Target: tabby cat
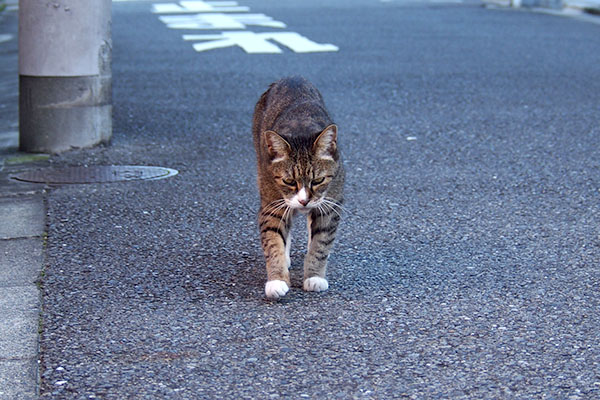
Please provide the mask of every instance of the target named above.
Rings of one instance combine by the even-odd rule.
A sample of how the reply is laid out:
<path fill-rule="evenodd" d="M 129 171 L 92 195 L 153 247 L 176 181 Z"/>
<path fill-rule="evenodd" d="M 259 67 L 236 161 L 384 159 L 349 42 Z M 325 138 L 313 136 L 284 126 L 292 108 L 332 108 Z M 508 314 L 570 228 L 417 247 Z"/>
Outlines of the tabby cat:
<path fill-rule="evenodd" d="M 273 83 L 256 104 L 253 122 L 253 136 L 257 157 L 258 182 L 261 204 L 258 216 L 261 242 L 266 260 L 267 278 L 265 293 L 268 298 L 277 299 L 285 295 L 290 287 L 289 269 L 290 263 L 290 231 L 294 215 L 299 212 L 307 215 L 309 236 L 307 253 L 304 259 L 304 279 L 303 287 L 305 291 L 323 291 L 328 289 L 328 283 L 325 278 L 327 261 L 340 220 L 343 200 L 344 173 L 337 143 L 337 128 L 327 111 L 321 94 L 311 83 L 300 77 L 284 78 Z"/>

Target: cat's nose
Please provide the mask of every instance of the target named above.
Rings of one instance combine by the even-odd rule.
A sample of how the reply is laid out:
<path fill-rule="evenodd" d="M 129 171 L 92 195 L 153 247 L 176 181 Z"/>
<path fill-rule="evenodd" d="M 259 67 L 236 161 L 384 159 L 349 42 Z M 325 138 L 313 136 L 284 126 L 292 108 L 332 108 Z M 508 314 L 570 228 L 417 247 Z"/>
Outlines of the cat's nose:
<path fill-rule="evenodd" d="M 300 205 L 304 207 L 308 204 L 309 200 L 309 195 L 306 189 L 307 188 L 302 187 L 297 194 L 297 199 Z"/>

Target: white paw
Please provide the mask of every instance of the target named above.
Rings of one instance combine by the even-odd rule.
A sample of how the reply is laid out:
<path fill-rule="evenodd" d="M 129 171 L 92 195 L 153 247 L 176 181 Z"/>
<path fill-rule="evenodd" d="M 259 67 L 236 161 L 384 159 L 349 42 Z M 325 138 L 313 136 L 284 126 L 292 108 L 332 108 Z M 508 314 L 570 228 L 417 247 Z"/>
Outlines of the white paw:
<path fill-rule="evenodd" d="M 304 282 L 303 287 L 305 291 L 313 291 L 317 292 L 324 291 L 328 289 L 328 282 L 326 279 L 319 277 L 313 277 L 306 279 Z"/>
<path fill-rule="evenodd" d="M 266 282 L 265 289 L 265 293 L 267 297 L 273 299 L 277 299 L 284 296 L 288 292 L 289 288 L 286 282 L 279 280 L 272 280 Z"/>

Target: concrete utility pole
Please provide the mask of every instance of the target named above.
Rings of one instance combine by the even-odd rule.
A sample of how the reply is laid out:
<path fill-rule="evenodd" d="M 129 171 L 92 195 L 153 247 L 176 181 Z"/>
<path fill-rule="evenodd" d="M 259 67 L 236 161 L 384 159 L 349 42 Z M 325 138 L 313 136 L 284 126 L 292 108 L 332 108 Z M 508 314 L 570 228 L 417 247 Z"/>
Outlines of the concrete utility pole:
<path fill-rule="evenodd" d="M 75 148 L 89 147 L 109 140 L 112 134 L 111 67 L 112 44 L 111 39 L 111 0 L 19 0 L 19 73 L 20 107 L 19 114 L 20 136 L 20 150 L 29 152 L 57 153 Z"/>

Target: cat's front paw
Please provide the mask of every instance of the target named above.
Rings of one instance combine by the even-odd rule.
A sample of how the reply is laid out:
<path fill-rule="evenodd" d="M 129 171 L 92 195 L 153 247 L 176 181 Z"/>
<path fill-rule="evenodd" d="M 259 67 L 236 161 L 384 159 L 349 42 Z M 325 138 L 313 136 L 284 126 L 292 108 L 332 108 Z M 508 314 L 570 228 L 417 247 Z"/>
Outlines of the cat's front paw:
<path fill-rule="evenodd" d="M 286 282 L 281 280 L 272 280 L 266 282 L 265 289 L 265 293 L 268 298 L 274 299 L 278 299 L 283 296 L 288 292 L 289 288 Z"/>
<path fill-rule="evenodd" d="M 319 277 L 313 277 L 306 279 L 304 282 L 303 287 L 305 291 L 312 291 L 319 292 L 324 291 L 328 289 L 328 282 L 326 279 Z"/>

